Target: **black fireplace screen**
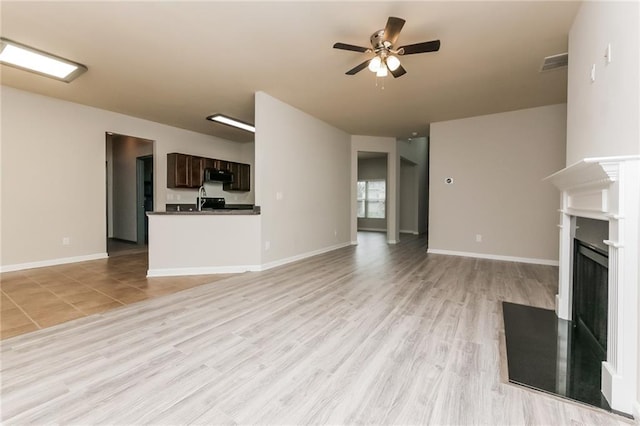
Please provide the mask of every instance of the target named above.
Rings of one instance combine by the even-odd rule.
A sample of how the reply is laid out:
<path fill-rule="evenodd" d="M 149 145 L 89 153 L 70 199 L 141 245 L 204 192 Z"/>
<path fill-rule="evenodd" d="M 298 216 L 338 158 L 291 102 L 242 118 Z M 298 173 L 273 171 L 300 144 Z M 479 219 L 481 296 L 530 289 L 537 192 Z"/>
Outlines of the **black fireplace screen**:
<path fill-rule="evenodd" d="M 577 332 L 584 332 L 593 341 L 594 349 L 601 354 L 602 359 L 606 359 L 607 337 L 608 290 L 608 256 L 605 251 L 576 239 L 574 247 L 573 306 L 573 323 L 578 328 Z"/>

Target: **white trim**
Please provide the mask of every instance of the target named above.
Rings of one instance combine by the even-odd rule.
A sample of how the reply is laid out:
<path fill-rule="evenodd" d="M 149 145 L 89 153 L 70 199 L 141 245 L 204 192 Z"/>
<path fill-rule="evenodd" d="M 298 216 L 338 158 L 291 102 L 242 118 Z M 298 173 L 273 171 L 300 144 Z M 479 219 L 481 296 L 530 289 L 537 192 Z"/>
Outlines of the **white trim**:
<path fill-rule="evenodd" d="M 157 277 L 178 276 L 201 275 L 241 273 L 251 271 L 260 271 L 261 269 L 260 265 L 239 265 L 237 266 L 202 267 L 176 268 L 152 269 L 147 270 L 147 277 Z"/>
<path fill-rule="evenodd" d="M 321 254 L 339 249 L 353 245 L 353 242 L 345 242 L 332 246 L 301 254 L 278 260 L 267 263 L 261 265 L 260 270 L 264 271 L 272 268 L 280 266 L 300 260 L 311 257 Z"/>
<path fill-rule="evenodd" d="M 632 414 L 634 418 L 636 424 L 640 424 L 640 402 L 636 401 L 633 403 L 632 410 Z"/>
<path fill-rule="evenodd" d="M 419 235 L 419 233 L 415 231 L 411 230 L 400 230 L 399 233 L 411 234 L 415 235 Z"/>
<path fill-rule="evenodd" d="M 351 241 L 350 244 L 353 245 L 358 245 L 358 241 L 357 240 L 355 241 Z"/>
<path fill-rule="evenodd" d="M 80 262 L 109 258 L 108 255 L 105 251 L 104 253 L 97 253 L 89 255 L 53 259 L 41 261 L 18 264 L 0 266 L 0 272 L 10 272 L 28 269 L 52 266 Z"/>
<path fill-rule="evenodd" d="M 388 242 L 387 240 L 388 244 L 396 244 L 400 241 L 396 240 L 388 240 Z"/>
<path fill-rule="evenodd" d="M 387 232 L 387 229 L 385 228 L 364 228 L 358 227 L 357 230 L 358 231 L 378 232 Z"/>
<path fill-rule="evenodd" d="M 555 266 L 559 265 L 558 260 L 545 259 L 529 258 L 518 257 L 488 254 L 481 253 L 465 252 L 446 250 L 428 248 L 427 253 L 457 256 L 486 259 L 504 261 L 525 263 Z"/>

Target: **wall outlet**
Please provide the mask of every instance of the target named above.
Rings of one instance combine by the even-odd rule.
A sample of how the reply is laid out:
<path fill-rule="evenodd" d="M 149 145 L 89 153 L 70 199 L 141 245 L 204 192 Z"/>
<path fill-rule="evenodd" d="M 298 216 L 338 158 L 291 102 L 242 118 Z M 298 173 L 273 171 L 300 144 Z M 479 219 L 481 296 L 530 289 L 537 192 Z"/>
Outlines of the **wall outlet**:
<path fill-rule="evenodd" d="M 71 244 L 71 242 L 70 237 L 63 237 L 62 240 L 62 245 L 67 246 Z"/>
<path fill-rule="evenodd" d="M 482 235 L 480 234 L 476 234 L 476 242 L 482 242 Z"/>
<path fill-rule="evenodd" d="M 270 241 L 266 241 L 265 244 L 265 251 L 268 251 L 270 248 Z"/>
<path fill-rule="evenodd" d="M 276 200 L 282 200 L 283 198 L 283 193 L 279 191 L 277 192 L 276 193 Z"/>

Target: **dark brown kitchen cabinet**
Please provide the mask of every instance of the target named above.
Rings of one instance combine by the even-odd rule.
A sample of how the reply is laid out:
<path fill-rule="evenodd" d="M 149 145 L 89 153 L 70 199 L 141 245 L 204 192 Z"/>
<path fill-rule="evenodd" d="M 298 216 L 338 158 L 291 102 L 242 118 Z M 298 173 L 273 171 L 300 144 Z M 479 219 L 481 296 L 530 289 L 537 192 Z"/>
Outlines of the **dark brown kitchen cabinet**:
<path fill-rule="evenodd" d="M 205 175 L 205 169 L 215 167 L 215 160 L 207 158 L 192 156 L 191 163 L 191 187 L 200 187 L 203 183 Z"/>
<path fill-rule="evenodd" d="M 228 165 L 228 170 L 232 172 L 234 176 L 233 182 L 224 184 L 223 189 L 227 191 L 250 191 L 250 165 L 241 163 L 229 162 Z"/>
<path fill-rule="evenodd" d="M 191 166 L 192 166 L 192 155 L 175 153 L 167 154 L 167 188 L 191 188 L 192 176 Z"/>
<path fill-rule="evenodd" d="M 234 181 L 230 183 L 223 183 L 223 190 L 228 191 L 240 191 L 245 192 L 250 191 L 250 165 L 222 160 L 214 159 L 179 153 L 169 153 L 167 156 L 167 188 L 199 188 L 203 183 L 206 168 L 214 168 L 220 170 L 227 170 L 233 173 L 234 177 Z"/>

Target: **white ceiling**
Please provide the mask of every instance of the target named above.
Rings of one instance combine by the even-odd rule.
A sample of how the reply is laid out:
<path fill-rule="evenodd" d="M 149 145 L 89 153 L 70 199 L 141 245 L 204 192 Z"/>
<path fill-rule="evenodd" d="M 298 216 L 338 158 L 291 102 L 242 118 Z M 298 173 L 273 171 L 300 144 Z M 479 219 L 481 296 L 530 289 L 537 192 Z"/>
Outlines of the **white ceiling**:
<path fill-rule="evenodd" d="M 2 84 L 50 96 L 242 142 L 253 140 L 253 135 L 204 120 L 207 115 L 219 112 L 250 122 L 254 122 L 254 92 L 263 91 L 351 134 L 399 137 L 409 137 L 414 132 L 424 135 L 431 122 L 566 102 L 566 69 L 538 73 L 544 57 L 567 51 L 567 35 L 579 3 L 556 1 L 440 2 L 124 2 L 1 2 L 1 36 L 86 64 L 88 71 L 69 85 L 2 65 Z M 367 47 L 370 34 L 384 27 L 388 15 L 407 19 L 397 45 L 440 39 L 442 44 L 439 52 L 400 57 L 408 73 L 404 77 L 379 79 L 367 69 L 352 77 L 343 73 L 368 58 L 366 54 L 332 49 L 333 43 L 338 41 Z"/>

